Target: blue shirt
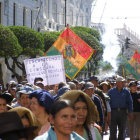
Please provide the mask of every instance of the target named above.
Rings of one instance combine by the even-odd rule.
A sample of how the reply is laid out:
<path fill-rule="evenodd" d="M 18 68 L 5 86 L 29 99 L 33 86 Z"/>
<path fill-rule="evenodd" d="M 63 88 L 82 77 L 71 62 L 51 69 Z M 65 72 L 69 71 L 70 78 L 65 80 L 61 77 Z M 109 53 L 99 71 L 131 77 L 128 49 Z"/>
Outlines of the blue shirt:
<path fill-rule="evenodd" d="M 51 127 L 49 130 L 42 135 L 39 136 L 34 139 L 35 140 L 57 140 L 57 137 L 55 132 Z M 70 139 L 68 140 L 85 140 L 85 139 L 81 137 L 81 136 L 74 132 L 73 131 L 70 135 Z"/>
<path fill-rule="evenodd" d="M 133 111 L 133 103 L 131 95 L 129 91 L 125 88 L 124 88 L 119 92 L 117 88 L 117 87 L 110 89 L 108 93 L 108 94 L 110 98 L 110 104 L 111 108 L 124 108 L 128 109 L 129 113 L 132 113 Z"/>

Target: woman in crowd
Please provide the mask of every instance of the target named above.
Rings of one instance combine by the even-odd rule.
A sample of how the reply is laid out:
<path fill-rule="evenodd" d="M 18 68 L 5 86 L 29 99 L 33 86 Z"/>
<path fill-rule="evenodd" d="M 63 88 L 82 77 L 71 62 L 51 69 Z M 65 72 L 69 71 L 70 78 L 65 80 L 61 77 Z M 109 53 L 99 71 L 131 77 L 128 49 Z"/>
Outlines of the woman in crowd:
<path fill-rule="evenodd" d="M 133 118 L 130 120 L 128 120 L 129 124 L 129 132 L 130 140 L 135 140 L 133 139 L 138 140 L 140 139 L 140 94 L 138 94 L 137 89 L 137 82 L 135 81 L 131 81 L 129 84 L 130 91 L 133 101 Z M 136 128 L 136 137 L 135 134 L 135 126 Z"/>
<path fill-rule="evenodd" d="M 110 103 L 110 97 L 108 96 L 108 92 L 111 86 L 110 85 L 108 82 L 105 81 L 100 84 L 100 88 L 103 92 L 105 98 L 107 110 L 107 115 L 104 119 L 104 130 L 105 134 L 108 134 L 107 130 L 108 132 L 109 122 L 109 121 L 111 117 L 111 109 L 109 101 Z"/>
<path fill-rule="evenodd" d="M 31 133 L 30 132 L 29 139 L 29 140 L 33 140 L 37 135 L 38 137 L 38 133 L 40 129 L 40 124 L 37 120 L 33 113 L 28 109 L 24 107 L 15 107 L 17 108 L 10 109 L 9 112 L 16 112 L 19 116 L 21 119 L 22 123 L 24 127 L 32 127 L 37 126 L 38 129 L 37 129 Z"/>
<path fill-rule="evenodd" d="M 70 101 L 68 100 L 59 100 L 61 101 L 56 101 L 53 105 L 51 110 L 49 119 L 52 127 L 50 128 L 48 132 L 44 133 L 43 135 L 36 138 L 35 140 L 84 140 L 83 138 L 74 132 L 72 132 L 76 124 L 76 117 L 74 109 L 74 107 Z"/>
<path fill-rule="evenodd" d="M 28 127 L 24 127 L 22 123 L 21 119 L 17 113 L 15 112 L 3 112 L 5 113 L 0 113 L 0 139 L 3 140 L 32 140 L 28 138 L 30 137 L 28 136 L 32 135 L 33 131 L 38 127 L 33 126 L 31 127 L 32 126 Z"/>
<path fill-rule="evenodd" d="M 62 95 L 60 99 L 67 99 L 71 101 L 74 105 L 74 107 L 77 117 L 77 124 L 75 128 L 74 127 L 74 132 L 78 133 L 81 136 L 85 139 L 88 140 L 100 140 L 102 139 L 100 134 L 97 128 L 94 126 L 95 122 L 95 121 L 99 121 L 99 115 L 96 107 L 93 102 L 88 95 L 87 95 L 83 92 L 79 90 L 72 90 L 67 92 L 63 95 Z"/>
<path fill-rule="evenodd" d="M 31 100 L 31 107 L 30 105 L 31 110 L 35 115 L 37 119 L 40 123 L 41 124 L 41 128 L 38 134 L 38 135 L 42 135 L 44 133 L 49 130 L 50 126 L 50 124 L 48 120 L 49 115 L 51 106 L 52 105 L 54 101 L 52 96 L 45 90 L 41 89 L 37 90 L 36 90 L 29 95 L 29 97 Z"/>
<path fill-rule="evenodd" d="M 0 94 L 0 113 L 7 112 L 9 108 L 10 109 L 12 107 L 8 106 L 10 105 L 12 100 L 13 100 L 13 98 L 11 94 L 7 92 L 3 92 L 5 93 Z"/>

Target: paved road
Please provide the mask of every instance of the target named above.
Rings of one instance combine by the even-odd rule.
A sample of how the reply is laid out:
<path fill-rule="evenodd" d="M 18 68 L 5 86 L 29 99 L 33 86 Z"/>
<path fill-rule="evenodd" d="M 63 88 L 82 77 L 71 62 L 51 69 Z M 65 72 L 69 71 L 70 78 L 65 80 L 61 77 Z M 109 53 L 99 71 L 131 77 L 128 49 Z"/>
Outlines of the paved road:
<path fill-rule="evenodd" d="M 109 132 L 108 130 L 108 135 L 103 135 L 103 140 L 109 140 Z M 130 138 L 125 138 L 125 140 L 130 140 Z"/>

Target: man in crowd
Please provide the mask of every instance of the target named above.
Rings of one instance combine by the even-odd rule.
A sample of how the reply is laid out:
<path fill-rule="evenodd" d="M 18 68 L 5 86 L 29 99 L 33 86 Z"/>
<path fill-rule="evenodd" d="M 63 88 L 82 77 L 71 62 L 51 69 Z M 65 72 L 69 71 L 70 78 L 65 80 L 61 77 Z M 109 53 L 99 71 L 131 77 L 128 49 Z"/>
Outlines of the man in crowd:
<path fill-rule="evenodd" d="M 29 94 L 33 92 L 33 88 L 32 88 L 28 86 L 23 86 L 17 93 L 16 91 L 17 102 L 13 105 L 11 106 L 16 107 L 20 106 L 25 107 L 29 109 L 30 109 L 30 104 L 31 102 L 29 98 Z"/>
<path fill-rule="evenodd" d="M 125 88 L 124 87 L 124 83 L 125 79 L 122 77 L 118 76 L 116 80 L 116 87 L 113 88 L 109 90 L 108 94 L 110 98 L 111 113 L 111 117 L 110 132 L 110 140 L 124 140 L 125 138 L 125 131 L 127 116 L 127 110 L 128 112 L 128 118 L 131 119 L 132 117 L 133 107 L 132 102 L 132 98 L 130 92 Z M 117 126 L 119 130 L 118 139 L 117 137 Z"/>
<path fill-rule="evenodd" d="M 95 91 L 94 86 L 91 82 L 87 82 L 86 84 L 85 82 L 84 91 L 88 96 L 90 96 L 96 106 L 99 113 L 100 120 L 99 124 L 101 127 L 102 129 L 104 120 L 103 108 L 100 100 L 94 92 Z"/>

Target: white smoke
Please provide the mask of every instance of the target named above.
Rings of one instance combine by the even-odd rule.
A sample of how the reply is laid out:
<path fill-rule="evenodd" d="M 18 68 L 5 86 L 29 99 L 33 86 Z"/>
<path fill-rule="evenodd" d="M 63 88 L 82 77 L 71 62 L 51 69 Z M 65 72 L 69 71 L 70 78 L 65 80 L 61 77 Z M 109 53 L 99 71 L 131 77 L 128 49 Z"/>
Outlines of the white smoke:
<path fill-rule="evenodd" d="M 105 32 L 102 37 L 102 43 L 104 44 L 105 48 L 103 54 L 103 61 L 108 61 L 112 66 L 115 72 L 116 70 L 117 72 L 118 67 L 117 60 L 117 58 L 119 54 L 121 49 L 119 44 L 118 39 L 115 33 L 113 32 L 115 31 L 113 27 L 111 26 L 105 25 Z"/>

